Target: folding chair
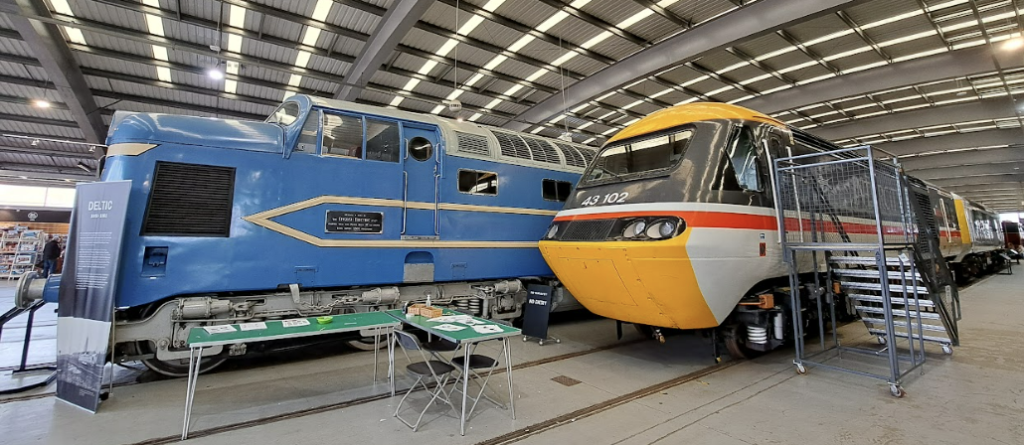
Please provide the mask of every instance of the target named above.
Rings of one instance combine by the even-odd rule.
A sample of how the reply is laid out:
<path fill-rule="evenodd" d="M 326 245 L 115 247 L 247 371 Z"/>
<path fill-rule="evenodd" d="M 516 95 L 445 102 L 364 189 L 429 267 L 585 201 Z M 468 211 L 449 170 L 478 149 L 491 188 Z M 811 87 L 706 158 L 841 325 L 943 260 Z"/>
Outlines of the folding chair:
<path fill-rule="evenodd" d="M 422 361 L 410 363 L 407 367 L 408 371 L 418 377 L 410 388 L 402 398 L 395 412 L 394 416 L 416 432 L 425 413 L 435 401 L 439 399 L 447 404 L 455 412 L 455 408 L 445 388 L 451 373 L 454 369 L 452 365 L 436 360 L 429 359 L 423 347 L 417 337 L 407 332 L 401 331 L 395 331 L 396 336 L 399 343 L 405 351 L 418 351 Z M 421 411 L 415 423 L 411 423 L 399 416 L 402 406 L 410 394 L 416 389 L 419 384 L 432 395 Z M 425 379 L 433 379 L 436 385 L 432 392 Z"/>

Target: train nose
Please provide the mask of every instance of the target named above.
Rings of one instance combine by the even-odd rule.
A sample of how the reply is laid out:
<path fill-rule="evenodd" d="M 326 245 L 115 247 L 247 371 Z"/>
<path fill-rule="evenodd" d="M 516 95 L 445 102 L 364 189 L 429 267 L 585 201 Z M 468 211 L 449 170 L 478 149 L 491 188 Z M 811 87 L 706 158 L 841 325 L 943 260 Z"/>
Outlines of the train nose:
<path fill-rule="evenodd" d="M 693 329 L 714 327 L 718 324 L 701 291 L 686 249 L 689 231 L 671 239 L 653 242 L 614 241 L 588 242 L 541 241 L 540 249 L 545 259 L 560 280 L 588 310 L 602 316 L 633 323 L 680 329 Z"/>

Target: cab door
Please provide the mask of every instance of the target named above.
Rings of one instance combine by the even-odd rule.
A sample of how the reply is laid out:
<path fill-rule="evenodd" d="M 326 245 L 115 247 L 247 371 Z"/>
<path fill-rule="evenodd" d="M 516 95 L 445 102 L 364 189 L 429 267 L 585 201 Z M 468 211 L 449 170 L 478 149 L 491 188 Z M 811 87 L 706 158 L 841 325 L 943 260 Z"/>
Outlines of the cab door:
<path fill-rule="evenodd" d="M 403 124 L 404 206 L 402 239 L 439 239 L 438 205 L 439 193 L 440 157 L 438 143 L 440 139 L 437 126 L 415 124 Z"/>

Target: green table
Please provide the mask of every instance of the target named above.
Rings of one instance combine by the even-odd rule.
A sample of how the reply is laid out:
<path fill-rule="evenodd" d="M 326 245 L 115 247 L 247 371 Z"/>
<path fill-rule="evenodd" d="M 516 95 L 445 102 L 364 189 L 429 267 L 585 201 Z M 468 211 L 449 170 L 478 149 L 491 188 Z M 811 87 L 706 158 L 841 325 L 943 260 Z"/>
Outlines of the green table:
<path fill-rule="evenodd" d="M 448 331 L 436 329 L 436 327 L 447 323 L 431 322 L 428 318 L 417 315 L 408 317 L 400 310 L 390 310 L 385 313 L 406 324 L 423 330 L 433 335 L 452 342 L 463 347 L 464 356 L 462 373 L 463 379 L 463 390 L 462 411 L 460 421 L 461 434 L 465 435 L 466 414 L 471 346 L 477 343 L 490 340 L 502 340 L 502 353 L 505 363 L 509 389 L 509 405 L 512 418 L 515 420 L 513 382 L 511 360 L 511 353 L 508 339 L 513 336 L 522 335 L 522 330 L 509 326 L 497 324 L 492 321 L 476 317 L 471 318 L 486 324 L 501 327 L 501 332 L 481 334 L 470 327 L 462 325 L 466 328 L 458 331 Z M 467 315 L 448 309 L 444 309 L 443 315 Z"/>
<path fill-rule="evenodd" d="M 365 330 L 375 330 L 375 346 L 379 345 L 380 331 L 385 330 L 387 336 L 388 358 L 391 395 L 395 394 L 394 371 L 394 356 L 392 346 L 393 330 L 401 324 L 392 317 L 382 312 L 369 312 L 338 315 L 333 316 L 331 323 L 319 324 L 316 318 L 265 321 L 266 328 L 249 330 L 241 330 L 243 326 L 251 323 L 211 326 L 225 330 L 229 327 L 233 330 L 229 332 L 209 332 L 206 327 L 191 328 L 187 343 L 191 350 L 186 400 L 186 409 L 182 436 L 182 440 L 187 439 L 190 422 L 190 418 L 203 350 L 208 347 L 263 341 L 287 339 Z M 378 358 L 376 346 L 374 352 L 374 381 L 376 384 Z M 284 325 L 299 320 L 307 320 L 309 325 L 291 326 Z"/>

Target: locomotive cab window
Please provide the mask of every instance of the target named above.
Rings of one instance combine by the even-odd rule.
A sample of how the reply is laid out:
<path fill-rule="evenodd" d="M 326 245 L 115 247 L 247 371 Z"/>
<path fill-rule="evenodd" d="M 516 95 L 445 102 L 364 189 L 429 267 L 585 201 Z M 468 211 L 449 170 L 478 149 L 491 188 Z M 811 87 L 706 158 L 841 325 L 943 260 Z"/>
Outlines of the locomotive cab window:
<path fill-rule="evenodd" d="M 399 157 L 400 135 L 398 124 L 394 122 L 390 122 L 367 118 L 366 121 L 366 159 L 388 162 L 399 162 Z"/>
<path fill-rule="evenodd" d="M 573 185 L 570 182 L 547 179 L 543 179 L 542 184 L 542 191 L 543 199 L 547 200 L 563 202 L 567 201 Z"/>
<path fill-rule="evenodd" d="M 723 155 L 715 183 L 715 187 L 720 190 L 743 191 L 763 191 L 761 180 L 762 175 L 758 157 L 756 141 L 752 128 L 743 126 L 735 135 L 728 149 Z"/>
<path fill-rule="evenodd" d="M 298 104 L 294 102 L 286 102 L 280 106 L 267 118 L 265 122 L 270 123 L 275 123 L 284 126 L 290 126 L 297 120 L 300 112 Z"/>
<path fill-rule="evenodd" d="M 459 170 L 458 175 L 458 183 L 459 191 L 465 193 L 484 195 L 497 195 L 498 185 L 497 173 L 471 170 Z"/>
<path fill-rule="evenodd" d="M 674 134 L 607 148 L 600 153 L 585 178 L 584 183 L 590 183 L 649 175 L 658 172 L 666 173 L 681 160 L 693 135 L 693 130 L 687 130 Z"/>
<path fill-rule="evenodd" d="M 362 159 L 363 137 L 362 117 L 329 114 L 325 114 L 323 130 L 323 147 L 322 154 L 326 155 L 357 158 Z"/>

